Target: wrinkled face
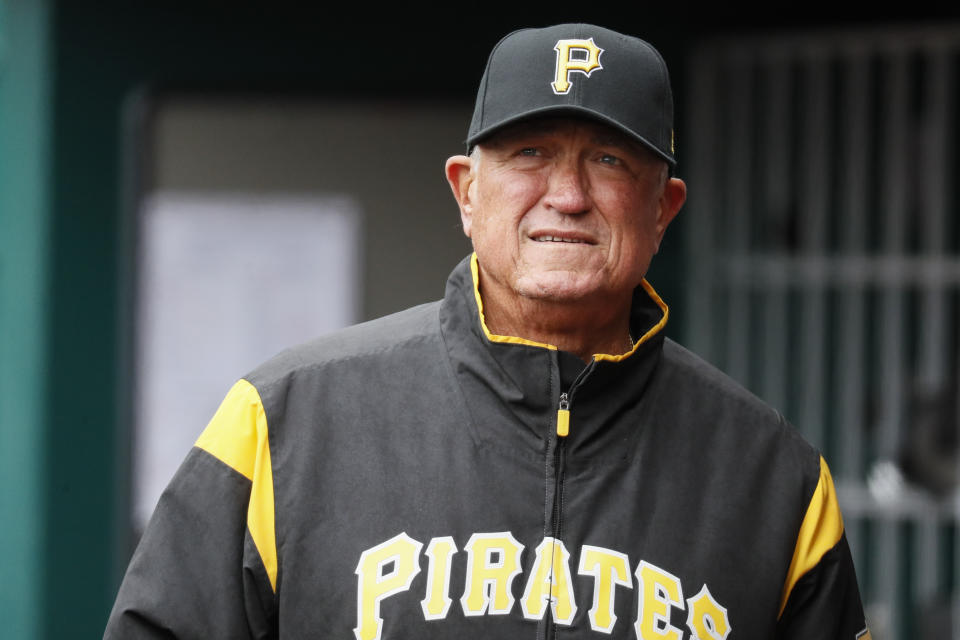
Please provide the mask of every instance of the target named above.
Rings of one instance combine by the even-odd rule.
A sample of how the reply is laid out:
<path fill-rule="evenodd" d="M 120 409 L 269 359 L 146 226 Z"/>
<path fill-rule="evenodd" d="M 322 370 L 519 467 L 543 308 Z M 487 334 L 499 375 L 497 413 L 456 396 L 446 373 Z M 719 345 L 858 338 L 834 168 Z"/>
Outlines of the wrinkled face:
<path fill-rule="evenodd" d="M 469 159 L 462 156 L 448 160 L 448 176 L 460 206 L 464 230 L 477 254 L 484 288 L 496 287 L 515 296 L 566 302 L 628 299 L 645 274 L 667 226 L 682 205 L 686 193 L 682 181 L 668 178 L 666 163 L 610 126 L 574 118 L 549 118 L 508 128 L 477 148 Z"/>

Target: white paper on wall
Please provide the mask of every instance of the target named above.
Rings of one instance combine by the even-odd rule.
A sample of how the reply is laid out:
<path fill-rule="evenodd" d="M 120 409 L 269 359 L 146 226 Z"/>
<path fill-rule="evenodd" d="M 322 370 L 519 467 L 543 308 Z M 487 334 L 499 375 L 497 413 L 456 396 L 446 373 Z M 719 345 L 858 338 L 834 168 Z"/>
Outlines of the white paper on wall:
<path fill-rule="evenodd" d="M 212 194 L 156 193 L 144 202 L 140 241 L 135 388 L 134 475 L 134 525 L 139 529 L 146 523 L 161 493 L 231 385 L 258 364 L 286 348 L 355 322 L 359 312 L 361 211 L 350 198 Z"/>

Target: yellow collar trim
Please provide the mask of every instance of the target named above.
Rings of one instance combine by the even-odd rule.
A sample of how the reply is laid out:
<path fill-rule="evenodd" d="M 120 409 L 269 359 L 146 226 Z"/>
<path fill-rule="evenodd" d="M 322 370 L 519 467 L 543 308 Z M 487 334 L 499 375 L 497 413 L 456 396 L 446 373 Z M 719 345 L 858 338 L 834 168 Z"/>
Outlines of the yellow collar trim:
<path fill-rule="evenodd" d="M 473 253 L 471 257 L 471 270 L 480 323 L 484 333 L 491 342 L 519 344 L 544 348 L 552 350 L 557 350 L 556 346 L 529 340 L 520 337 L 492 334 L 489 330 L 486 323 L 484 314 L 483 305 L 479 289 L 479 278 L 478 261 L 476 253 Z"/>
<path fill-rule="evenodd" d="M 487 338 L 492 342 L 527 345 L 553 350 L 559 350 L 555 345 L 533 341 L 519 337 L 494 334 L 489 331 L 485 319 L 482 300 L 479 289 L 479 271 L 477 253 L 472 253 L 470 265 L 475 295 L 481 327 Z M 635 353 L 639 346 L 661 331 L 668 321 L 669 308 L 645 278 L 641 284 L 647 293 L 663 312 L 662 319 L 635 342 L 629 351 L 619 355 L 605 354 L 594 354 L 594 359 L 615 362 L 623 360 Z"/>
<path fill-rule="evenodd" d="M 663 314 L 659 322 L 649 329 L 640 339 L 635 341 L 632 349 L 626 353 L 618 355 L 602 354 L 595 354 L 594 359 L 615 362 L 621 361 L 632 355 L 643 344 L 661 331 L 667 323 L 669 314 L 669 307 L 657 293 L 649 282 L 645 278 L 641 281 L 641 285 L 650 297 L 661 310 Z"/>

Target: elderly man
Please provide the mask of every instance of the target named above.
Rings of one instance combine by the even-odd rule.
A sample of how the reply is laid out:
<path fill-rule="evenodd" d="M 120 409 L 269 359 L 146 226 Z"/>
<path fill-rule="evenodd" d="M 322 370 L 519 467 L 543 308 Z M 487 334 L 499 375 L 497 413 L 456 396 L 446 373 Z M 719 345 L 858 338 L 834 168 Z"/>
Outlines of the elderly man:
<path fill-rule="evenodd" d="M 716 370 L 662 335 L 668 308 L 644 277 L 668 225 L 683 205 L 687 188 L 674 174 L 672 94 L 664 61 L 647 42 L 595 26 L 571 24 L 513 32 L 494 48 L 483 76 L 467 140 L 469 155 L 449 158 L 445 171 L 475 252 L 452 271 L 444 299 L 354 327 L 285 352 L 244 377 L 231 390 L 166 491 L 128 569 L 105 634 L 112 638 L 542 638 L 546 637 L 680 639 L 869 637 L 829 470 L 820 455 L 778 414 Z"/>

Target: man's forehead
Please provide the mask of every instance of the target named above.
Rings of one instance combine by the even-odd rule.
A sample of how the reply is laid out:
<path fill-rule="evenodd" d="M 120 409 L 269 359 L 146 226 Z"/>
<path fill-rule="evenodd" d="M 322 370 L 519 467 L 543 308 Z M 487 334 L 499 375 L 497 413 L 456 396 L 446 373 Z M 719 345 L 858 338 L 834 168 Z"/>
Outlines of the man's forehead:
<path fill-rule="evenodd" d="M 585 129 L 589 133 L 591 141 L 597 144 L 613 146 L 630 150 L 644 156 L 655 156 L 648 149 L 615 127 L 594 119 L 573 115 L 552 114 L 538 117 L 528 118 L 505 126 L 479 145 L 493 147 L 525 138 Z"/>

